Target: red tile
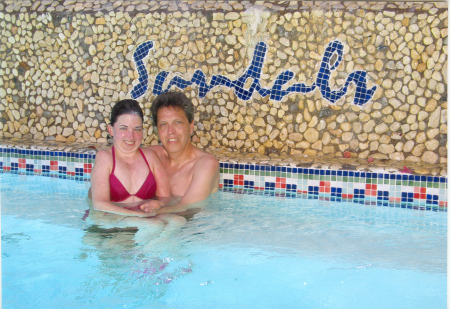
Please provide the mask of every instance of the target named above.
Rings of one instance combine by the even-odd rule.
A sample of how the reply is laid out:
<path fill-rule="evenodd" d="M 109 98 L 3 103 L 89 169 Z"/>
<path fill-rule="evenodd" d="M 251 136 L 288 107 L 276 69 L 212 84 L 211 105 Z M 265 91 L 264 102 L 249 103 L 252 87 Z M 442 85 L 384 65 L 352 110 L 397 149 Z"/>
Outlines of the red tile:
<path fill-rule="evenodd" d="M 371 196 L 377 196 L 377 191 L 375 190 L 367 190 L 366 193 L 366 195 Z"/>
<path fill-rule="evenodd" d="M 243 186 L 244 184 L 244 175 L 234 175 L 234 185 L 239 185 Z"/>
<path fill-rule="evenodd" d="M 319 192 L 331 193 L 329 192 L 331 192 L 331 188 L 330 187 L 322 186 L 320 187 L 319 188 Z"/>
<path fill-rule="evenodd" d="M 278 188 L 285 189 L 286 188 L 286 184 L 284 183 L 282 183 L 276 182 L 275 187 Z"/>
<path fill-rule="evenodd" d="M 366 190 L 377 190 L 377 185 L 373 184 L 366 184 Z"/>

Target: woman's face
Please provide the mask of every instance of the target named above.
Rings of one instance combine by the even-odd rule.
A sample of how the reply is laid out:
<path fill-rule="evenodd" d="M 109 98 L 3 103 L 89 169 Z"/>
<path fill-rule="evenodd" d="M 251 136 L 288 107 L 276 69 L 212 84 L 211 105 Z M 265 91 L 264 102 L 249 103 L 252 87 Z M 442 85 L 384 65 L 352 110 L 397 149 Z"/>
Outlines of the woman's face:
<path fill-rule="evenodd" d="M 108 131 L 111 136 L 113 136 L 115 148 L 125 153 L 131 153 L 137 150 L 140 146 L 142 142 L 143 136 L 143 127 L 142 120 L 139 115 L 131 114 L 124 114 L 119 116 L 113 126 L 109 125 L 108 127 Z"/>

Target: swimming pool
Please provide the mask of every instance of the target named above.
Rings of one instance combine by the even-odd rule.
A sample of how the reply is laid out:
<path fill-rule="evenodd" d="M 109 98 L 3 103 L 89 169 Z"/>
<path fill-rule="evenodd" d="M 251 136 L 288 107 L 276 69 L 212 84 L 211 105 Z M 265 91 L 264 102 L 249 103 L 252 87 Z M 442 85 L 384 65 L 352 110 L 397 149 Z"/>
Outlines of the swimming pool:
<path fill-rule="evenodd" d="M 89 182 L 38 176 L 1 173 L 3 308 L 121 308 L 281 308 L 446 308 L 447 212 L 424 211 L 392 207 L 381 207 L 343 202 L 336 203 L 318 199 L 304 199 L 259 195 L 249 195 L 221 191 L 212 198 L 209 206 L 193 217 L 175 234 L 169 237 L 154 237 L 147 246 L 137 245 L 133 239 L 135 229 L 103 229 L 82 218 L 88 208 L 85 197 Z"/>

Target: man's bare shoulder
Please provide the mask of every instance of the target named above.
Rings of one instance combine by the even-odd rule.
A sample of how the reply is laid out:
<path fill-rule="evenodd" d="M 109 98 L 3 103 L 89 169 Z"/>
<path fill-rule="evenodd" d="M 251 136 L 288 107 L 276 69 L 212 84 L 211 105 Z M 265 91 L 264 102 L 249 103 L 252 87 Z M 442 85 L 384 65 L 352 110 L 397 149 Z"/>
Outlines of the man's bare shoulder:
<path fill-rule="evenodd" d="M 196 154 L 195 170 L 201 174 L 201 175 L 208 174 L 210 173 L 215 175 L 219 173 L 219 163 L 216 157 L 213 155 L 203 150 L 196 148 L 197 153 Z"/>
<path fill-rule="evenodd" d="M 156 151 L 154 152 L 164 149 L 162 145 L 149 145 L 142 148 L 145 149 Z"/>
<path fill-rule="evenodd" d="M 163 146 L 161 145 L 151 145 L 141 148 L 145 151 L 152 151 L 156 153 L 160 158 L 162 154 L 165 153 L 165 150 Z"/>
<path fill-rule="evenodd" d="M 218 165 L 218 161 L 217 158 L 213 155 L 205 151 L 198 148 L 194 147 L 195 148 L 197 160 L 200 161 L 206 160 L 211 163 L 215 163 L 215 161 Z"/>
<path fill-rule="evenodd" d="M 159 156 L 157 152 L 157 147 L 156 149 L 152 148 L 150 148 L 151 146 L 149 147 L 145 147 L 141 148 L 141 149 L 145 155 L 148 159 L 159 158 Z"/>

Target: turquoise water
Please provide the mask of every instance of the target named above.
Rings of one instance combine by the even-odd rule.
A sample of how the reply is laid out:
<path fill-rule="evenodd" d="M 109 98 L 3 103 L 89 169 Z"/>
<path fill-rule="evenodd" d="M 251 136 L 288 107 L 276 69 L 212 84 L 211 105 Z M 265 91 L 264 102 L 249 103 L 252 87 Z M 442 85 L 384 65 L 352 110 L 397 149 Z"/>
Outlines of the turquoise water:
<path fill-rule="evenodd" d="M 208 207 L 191 218 L 179 231 L 149 236 L 146 245 L 135 242 L 136 228 L 102 228 L 90 220 L 82 220 L 87 206 L 85 195 L 90 183 L 44 177 L 0 174 L 1 184 L 2 286 L 3 308 L 283 308 L 446 308 L 447 213 L 290 198 L 258 196 L 221 192 L 212 197 Z"/>

